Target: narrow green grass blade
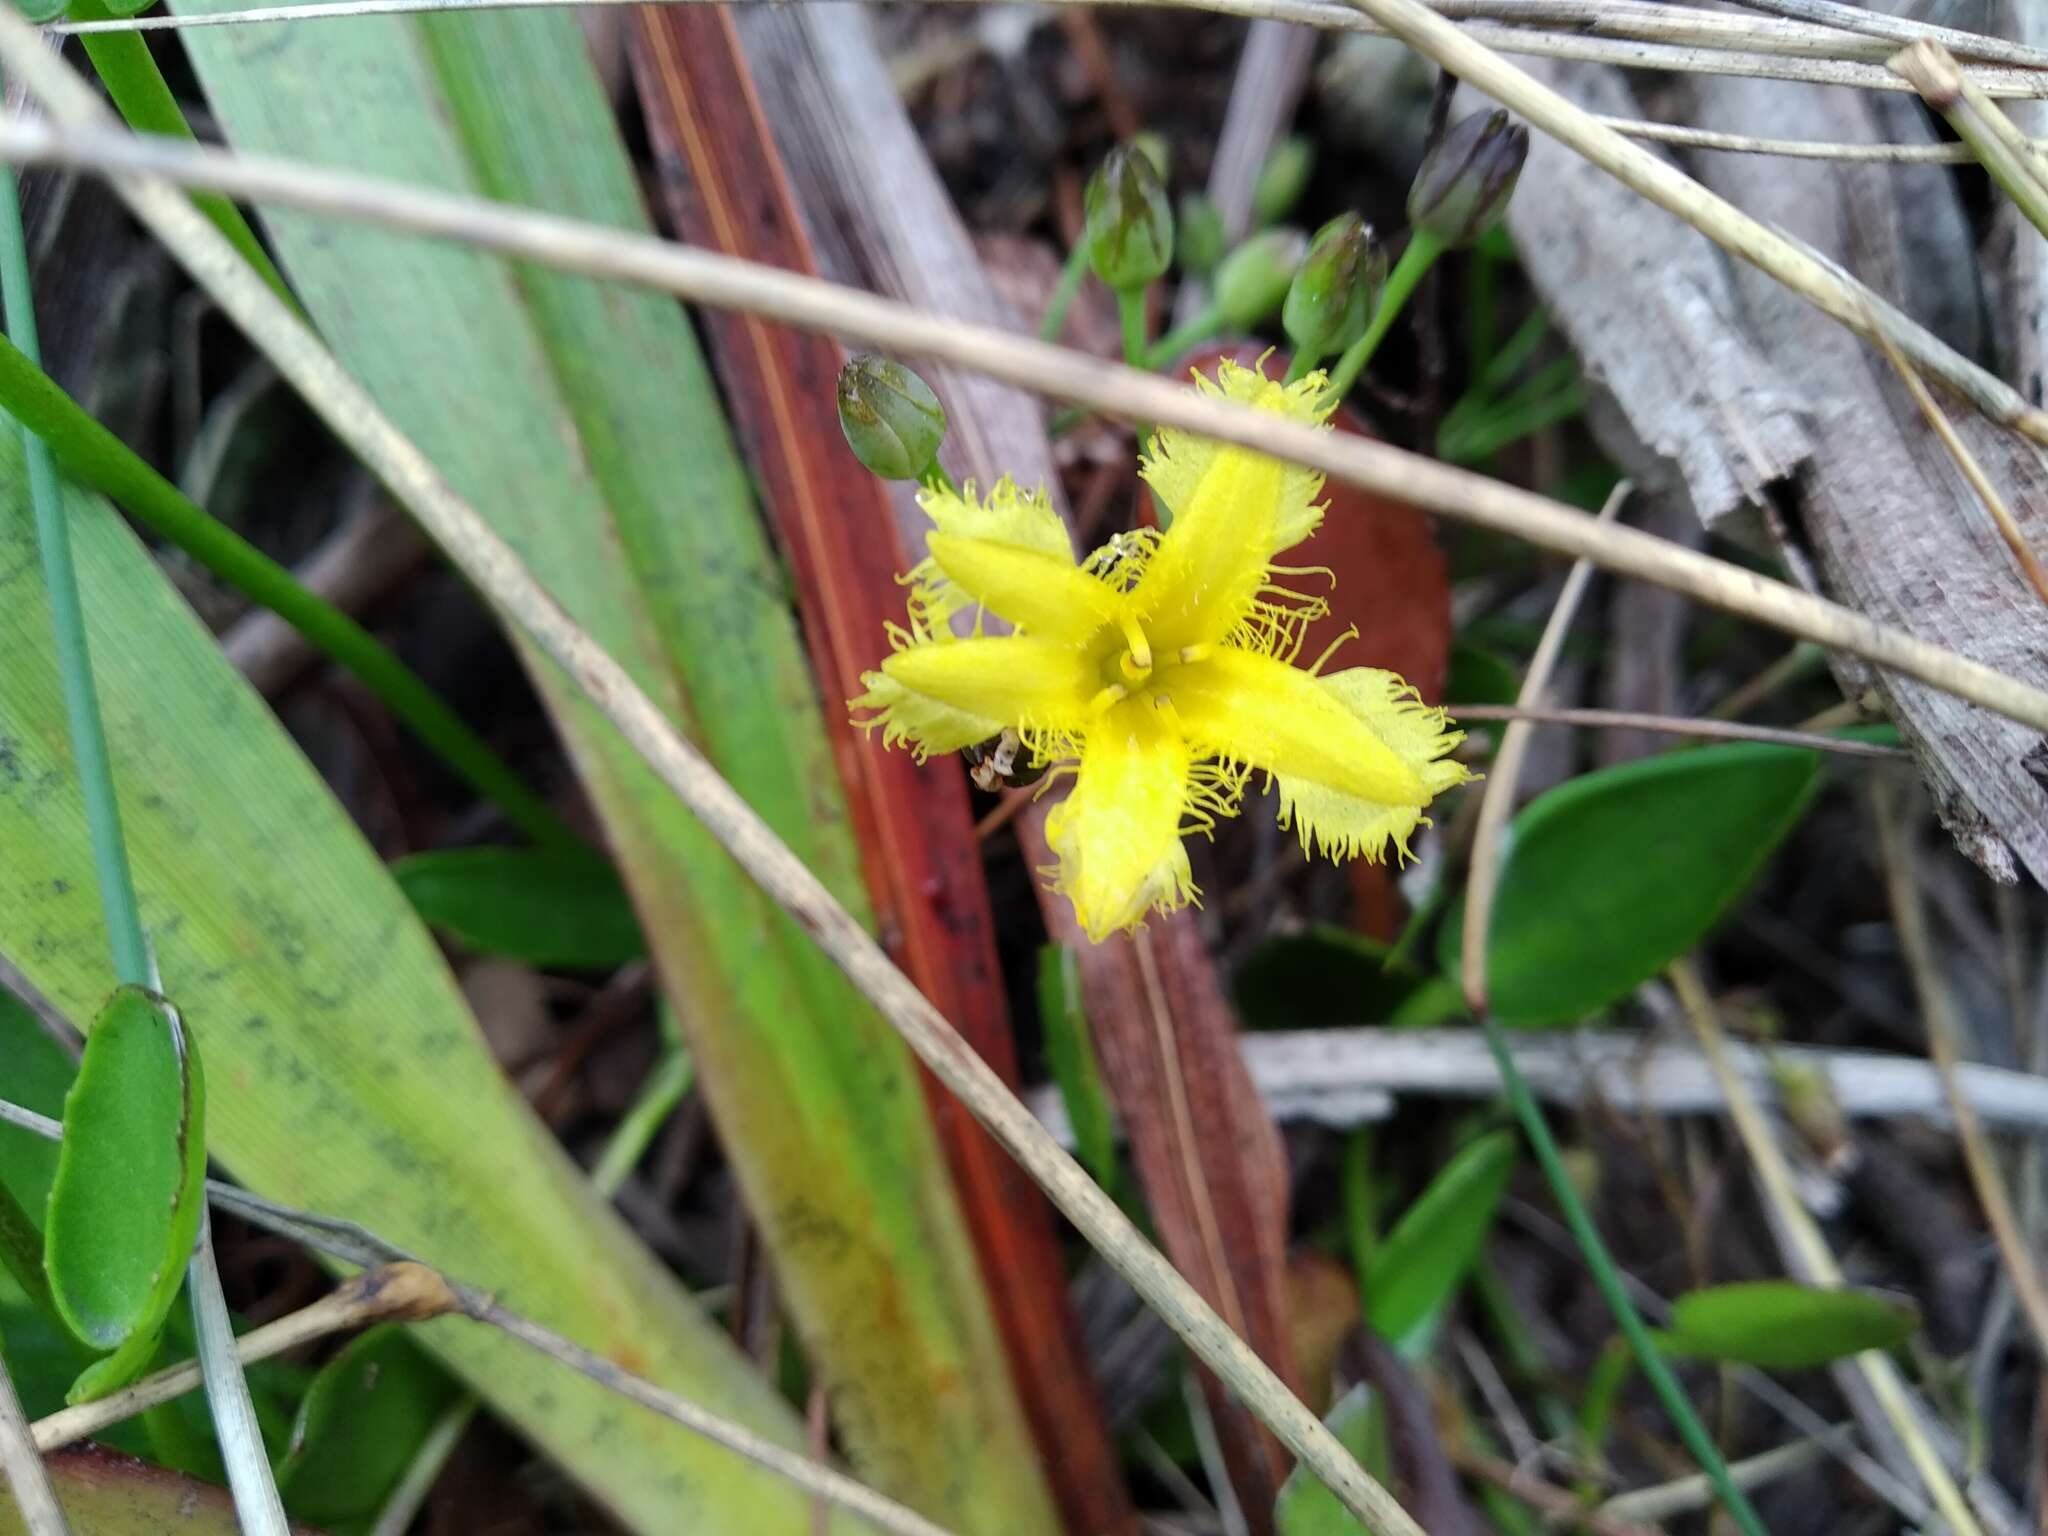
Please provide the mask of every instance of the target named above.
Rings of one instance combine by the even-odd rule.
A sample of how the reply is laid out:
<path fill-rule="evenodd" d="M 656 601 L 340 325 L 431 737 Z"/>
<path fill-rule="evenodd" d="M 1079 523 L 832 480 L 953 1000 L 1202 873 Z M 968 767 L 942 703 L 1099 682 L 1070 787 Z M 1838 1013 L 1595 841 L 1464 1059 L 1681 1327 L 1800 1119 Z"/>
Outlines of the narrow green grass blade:
<path fill-rule="evenodd" d="M 87 34 L 82 40 L 91 62 L 124 119 L 134 130 L 188 140 L 195 137 L 149 50 L 147 39 L 140 33 Z M 262 277 L 288 303 L 295 302 L 271 260 L 239 209 L 224 196 L 195 192 L 192 199 Z M 101 0 L 73 0 L 67 9 L 70 20 L 84 22 L 108 20 L 116 13 Z"/>
<path fill-rule="evenodd" d="M 835 771 L 785 591 L 686 317 L 673 303 L 412 238 L 279 214 L 267 223 L 297 290 L 342 360 L 591 632 L 688 731 L 806 862 L 856 911 L 865 905 Z M 598 806 L 793 1318 L 822 1377 L 853 1465 L 880 1488 L 961 1532 L 1050 1533 L 1055 1520 L 908 1051 L 551 667 L 535 673 Z M 257 34 L 224 27 L 188 40 L 199 74 L 231 138 L 245 150 L 306 154 L 417 184 L 469 190 L 635 231 L 648 224 L 611 112 L 572 17 L 538 13 L 349 21 Z"/>

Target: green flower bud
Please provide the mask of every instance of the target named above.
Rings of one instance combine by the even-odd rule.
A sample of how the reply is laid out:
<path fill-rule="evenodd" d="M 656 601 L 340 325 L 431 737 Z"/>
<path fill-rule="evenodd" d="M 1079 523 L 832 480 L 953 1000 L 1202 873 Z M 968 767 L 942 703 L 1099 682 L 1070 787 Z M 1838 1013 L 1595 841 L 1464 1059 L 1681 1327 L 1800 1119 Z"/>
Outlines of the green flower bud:
<path fill-rule="evenodd" d="M 1368 224 L 1356 213 L 1347 212 L 1330 221 L 1315 235 L 1286 295 L 1283 308 L 1283 327 L 1296 349 L 1320 355 L 1339 353 L 1363 335 L 1387 275 L 1387 255 Z"/>
<path fill-rule="evenodd" d="M 1305 190 L 1315 165 L 1315 149 L 1312 141 L 1300 136 L 1287 136 L 1277 145 L 1262 166 L 1255 181 L 1252 197 L 1253 213 L 1256 225 L 1261 227 L 1278 222 L 1291 212 Z"/>
<path fill-rule="evenodd" d="M 1527 127 L 1512 123 L 1504 110 L 1469 115 L 1450 127 L 1426 153 L 1411 188 L 1407 206 L 1411 224 L 1451 249 L 1473 244 L 1502 215 L 1513 192 L 1527 154 L 1529 140 Z"/>
<path fill-rule="evenodd" d="M 1171 148 L 1166 136 L 1156 131 L 1146 130 L 1139 133 L 1130 141 L 1130 145 L 1147 159 L 1163 184 L 1171 178 Z"/>
<path fill-rule="evenodd" d="M 1224 256 L 1225 235 L 1220 212 L 1204 193 L 1188 192 L 1181 197 L 1178 210 L 1176 237 L 1176 253 L 1179 266 L 1184 273 L 1206 277 Z"/>
<path fill-rule="evenodd" d="M 1165 189 L 1153 164 L 1142 151 L 1127 145 L 1112 150 L 1086 186 L 1084 202 L 1091 266 L 1109 288 L 1121 293 L 1139 289 L 1163 275 L 1170 264 L 1173 250 L 1173 217 Z"/>
<path fill-rule="evenodd" d="M 901 364 L 873 355 L 854 357 L 842 370 L 836 391 L 840 424 L 850 449 L 866 468 L 884 480 L 917 480 L 933 465 L 948 428 L 945 411 L 921 377 Z"/>
<path fill-rule="evenodd" d="M 1295 276 L 1308 251 L 1308 237 L 1299 229 L 1283 226 L 1265 230 L 1234 249 L 1218 266 L 1212 284 L 1212 298 L 1227 330 L 1250 330 L 1268 319 L 1286 300 Z"/>

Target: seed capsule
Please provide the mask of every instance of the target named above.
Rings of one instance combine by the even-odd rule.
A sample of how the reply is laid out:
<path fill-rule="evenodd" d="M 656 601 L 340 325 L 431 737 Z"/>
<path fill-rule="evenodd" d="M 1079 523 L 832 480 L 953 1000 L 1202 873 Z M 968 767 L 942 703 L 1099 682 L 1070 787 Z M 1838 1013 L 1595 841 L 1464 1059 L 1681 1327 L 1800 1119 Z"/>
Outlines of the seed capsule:
<path fill-rule="evenodd" d="M 1371 227 L 1356 212 L 1347 212 L 1330 221 L 1316 234 L 1288 292 L 1283 307 L 1283 326 L 1296 348 L 1323 355 L 1338 353 L 1362 336 L 1387 275 L 1387 258 Z"/>
<path fill-rule="evenodd" d="M 921 479 L 934 462 L 947 430 L 946 413 L 931 390 L 915 372 L 892 361 L 871 354 L 853 358 L 841 371 L 837 389 L 838 415 L 847 443 L 862 464 L 885 481 Z"/>
<path fill-rule="evenodd" d="M 1150 158 L 1139 148 L 1120 146 L 1112 150 L 1086 186 L 1084 204 L 1091 265 L 1104 284 L 1120 293 L 1142 288 L 1165 273 L 1171 263 L 1174 239 L 1173 215 L 1164 186 Z"/>
<path fill-rule="evenodd" d="M 1455 124 L 1427 151 L 1411 188 L 1407 206 L 1411 224 L 1452 249 L 1470 245 L 1501 217 L 1512 195 L 1528 151 L 1528 128 L 1512 123 L 1504 110 L 1469 115 Z"/>

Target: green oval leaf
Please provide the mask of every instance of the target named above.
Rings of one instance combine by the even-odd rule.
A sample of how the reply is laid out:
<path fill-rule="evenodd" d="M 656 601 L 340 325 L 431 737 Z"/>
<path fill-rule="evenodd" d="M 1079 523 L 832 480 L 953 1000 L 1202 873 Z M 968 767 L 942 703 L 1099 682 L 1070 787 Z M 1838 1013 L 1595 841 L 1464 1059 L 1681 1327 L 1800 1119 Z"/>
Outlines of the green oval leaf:
<path fill-rule="evenodd" d="M 64 1137 L 49 1198 L 45 1228 L 45 1264 L 57 1312 L 84 1343 L 112 1355 L 89 1369 L 72 1390 L 73 1400 L 99 1395 L 133 1378 L 147 1363 L 184 1274 L 198 1231 L 204 1182 L 204 1091 L 196 1051 L 176 1009 L 167 1000 L 138 986 L 119 989 L 99 1013 L 64 1108 Z"/>
<path fill-rule="evenodd" d="M 406 1338 L 402 1325 L 386 1324 L 369 1329 L 322 1366 L 302 1401 L 292 1429 L 290 1447 L 279 1471 L 280 1490 L 293 1517 L 333 1526 L 374 1516 L 418 1452 L 421 1442 L 461 1392 L 457 1385 Z"/>
<path fill-rule="evenodd" d="M 1373 1254 L 1364 1277 L 1364 1308 L 1367 1321 L 1383 1337 L 1400 1349 L 1449 1300 L 1477 1255 L 1514 1167 L 1516 1148 L 1513 1134 L 1503 1129 L 1478 1138 L 1455 1155 L 1408 1208 Z"/>
<path fill-rule="evenodd" d="M 1889 1350 L 1905 1342 L 1920 1326 L 1920 1312 L 1909 1299 L 1867 1290 L 1814 1288 L 1787 1280 L 1764 1280 L 1723 1285 L 1689 1292 L 1675 1299 L 1671 1324 L 1661 1341 L 1669 1353 L 1780 1370 L 1808 1369 L 1869 1350 Z"/>
<path fill-rule="evenodd" d="M 1531 1027 L 1571 1023 L 1622 998 L 1698 942 L 1733 903 L 1804 811 L 1820 781 L 1820 754 L 1809 750 L 1743 743 L 1659 756 L 1583 775 L 1536 799 L 1515 818 L 1492 921 L 1487 968 L 1491 1005 L 1504 1024 Z M 1439 959 L 1447 974 L 1458 973 L 1463 900 L 1454 902 L 1439 935 Z"/>
<path fill-rule="evenodd" d="M 636 915 L 615 869 L 600 857 L 575 851 L 485 847 L 420 853 L 394 862 L 391 873 L 422 918 L 472 951 L 513 957 L 533 965 L 611 969 L 644 955 L 646 946 Z"/>

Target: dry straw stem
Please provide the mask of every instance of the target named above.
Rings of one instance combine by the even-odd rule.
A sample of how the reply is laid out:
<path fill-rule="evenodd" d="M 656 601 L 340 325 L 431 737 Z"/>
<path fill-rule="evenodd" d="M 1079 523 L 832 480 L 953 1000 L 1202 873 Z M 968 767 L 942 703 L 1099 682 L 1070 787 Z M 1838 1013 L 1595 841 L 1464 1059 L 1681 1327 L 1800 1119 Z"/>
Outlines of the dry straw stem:
<path fill-rule="evenodd" d="M 1461 991 L 1476 1017 L 1489 1009 L 1486 964 L 1491 914 L 1502 870 L 1503 838 L 1512 813 L 1515 792 L 1533 728 L 1530 713 L 1541 709 L 1550 675 L 1593 571 L 1592 563 L 1582 557 L 1568 572 L 1526 672 L 1515 706 L 1517 716 L 1505 731 L 1484 790 L 1471 848 L 1460 969 Z M 1600 525 L 1611 525 L 1634 488 L 1625 478 L 1612 489 L 1597 518 Z"/>
<path fill-rule="evenodd" d="M 400 1263 L 357 1274 L 309 1306 L 237 1337 L 235 1353 L 244 1366 L 335 1333 L 386 1321 L 417 1321 L 461 1310 L 460 1297 L 438 1273 L 420 1264 Z M 46 1453 L 80 1440 L 199 1387 L 202 1377 L 198 1361 L 189 1361 L 147 1377 L 105 1397 L 59 1411 L 36 1422 L 32 1428 L 37 1449 Z"/>
<path fill-rule="evenodd" d="M 1435 0 L 1433 8 L 1448 17 L 1470 20 L 1473 35 L 1503 51 L 1664 71 L 1747 76 L 1898 92 L 1911 89 L 1881 65 L 1890 45 L 1851 34 L 1686 8 L 1635 4 L 1632 0 Z M 53 35 L 162 30 L 466 10 L 497 10 L 639 3 L 643 0 L 318 0 L 305 6 L 266 6 L 204 14 L 150 16 L 53 24 L 45 29 Z M 1047 0 L 1051 4 L 1094 8 L 1177 8 L 1365 33 L 1385 30 L 1344 6 L 1321 0 Z M 2048 96 L 2042 68 L 1973 66 L 1972 77 L 1992 96 L 2024 99 Z M 713 0 L 653 0 L 657 3 L 717 3 Z M 2038 52 L 2005 45 L 2030 57 Z M 954 0 L 968 5 L 997 0 Z"/>
<path fill-rule="evenodd" d="M 115 130 L 94 113 L 53 124 L 0 123 L 0 155 L 27 162 L 82 167 L 114 174 L 128 196 L 139 196 L 131 171 L 244 197 L 449 238 L 566 270 L 666 291 L 703 304 L 749 312 L 903 355 L 936 359 L 1122 419 L 1170 425 L 1308 465 L 1336 479 L 1676 590 L 1701 602 L 1907 675 L 2031 726 L 2048 731 L 2048 694 L 1958 654 L 1756 573 L 1627 527 L 1601 527 L 1577 508 L 1367 439 L 1326 432 L 1191 391 L 1165 379 L 1008 332 L 959 322 L 856 290 L 699 249 L 474 198 L 432 192 L 292 161 L 245 156 Z M 8 65 L 49 85 L 42 58 L 23 49 L 21 29 L 10 26 L 3 33 Z"/>
<path fill-rule="evenodd" d="M 1971 164 L 1977 159 L 1967 144 L 1852 143 L 1752 136 L 1596 113 L 1594 121 L 1628 137 L 1686 148 L 1846 162 L 1871 162 L 1901 164 Z M 2031 141 L 2037 150 L 2048 152 L 2048 142 Z"/>
<path fill-rule="evenodd" d="M 526 567 L 177 188 L 158 178 L 118 177 L 114 185 L 127 205 L 234 319 L 333 430 L 412 512 L 468 578 L 577 685 L 736 860 L 817 942 L 935 1073 L 1010 1152 L 1087 1238 L 1184 1341 L 1369 1528 L 1393 1536 L 1422 1536 L 1420 1528 L 1244 1342 L 1236 1336 L 1047 1132 L 857 922 L 646 696 L 623 668 L 584 633 Z M 33 26 L 0 6 L 0 58 L 59 122 L 103 126 L 107 111 L 78 76 L 44 49 Z"/>
<path fill-rule="evenodd" d="M 1882 14 L 1837 0 L 1737 0 L 1749 8 L 1777 16 L 1898 42 L 1933 41 L 1966 58 L 2036 67 L 2043 65 L 2041 50 L 2010 41 L 1952 27 Z"/>
<path fill-rule="evenodd" d="M 2048 166 L 2032 141 L 1971 81 L 1949 53 L 1937 43 L 1920 40 L 1889 59 L 1889 67 L 1917 91 L 1942 116 L 2037 229 L 2048 235 Z"/>
<path fill-rule="evenodd" d="M 1991 517 L 2029 584 L 2044 603 L 2048 603 L 2048 574 L 2027 541 L 2007 503 L 1917 373 L 1880 330 L 1876 338 L 1923 415 Z"/>
<path fill-rule="evenodd" d="M 1930 1053 L 1940 1076 L 1971 1180 L 2038 1348 L 2048 1355 L 2048 1288 L 2002 1179 L 1981 1120 L 1960 1082 L 1959 1031 L 1950 991 L 1940 972 L 1916 874 L 1917 860 L 1912 831 L 1903 819 L 1887 774 L 1878 774 L 1871 781 L 1872 808 L 1877 825 L 1893 921 L 1924 1021 Z"/>
<path fill-rule="evenodd" d="M 465 1316 L 499 1330 L 635 1403 L 721 1445 L 823 1500 L 848 1510 L 895 1536 L 953 1536 L 946 1528 L 825 1465 L 719 1417 L 520 1316 L 498 1306 L 492 1299 L 467 1287 L 457 1286 Z"/>
<path fill-rule="evenodd" d="M 1921 327 L 1908 321 L 1860 283 L 1740 210 L 1656 156 L 1628 140 L 1415 0 L 1350 0 L 1355 5 L 1446 70 L 1516 112 L 1634 190 L 1757 267 L 1868 340 L 1881 325 L 1918 369 L 1969 400 L 1990 418 L 2048 444 L 2048 414 L 2029 405 L 2013 388 L 1960 356 Z"/>
<path fill-rule="evenodd" d="M 1522 721 L 1534 724 L 1555 724 L 1592 728 L 1620 728 L 1711 739 L 1747 741 L 1806 748 L 1843 755 L 1906 760 L 1912 755 L 1904 748 L 1803 731 L 1743 724 L 1727 721 L 1593 708 L 1562 708 L 1461 704 L 1448 704 L 1445 708 L 1457 721 Z"/>
<path fill-rule="evenodd" d="M 1669 969 L 1671 981 L 1726 1099 L 1729 1114 L 1763 1191 L 1808 1283 L 1834 1289 L 1844 1284 L 1843 1274 L 1818 1227 L 1799 1198 L 1790 1166 L 1754 1095 L 1732 1063 L 1716 1005 L 1690 961 L 1680 960 Z M 1982 1536 L 1982 1529 L 1948 1469 L 1922 1429 L 1904 1381 L 1888 1355 L 1869 1350 L 1851 1362 L 1860 1371 L 1952 1536 Z"/>
<path fill-rule="evenodd" d="M 48 1473 L 3 1360 L 0 1360 L 0 1468 L 27 1536 L 69 1536 L 69 1527 L 48 1477 Z"/>

